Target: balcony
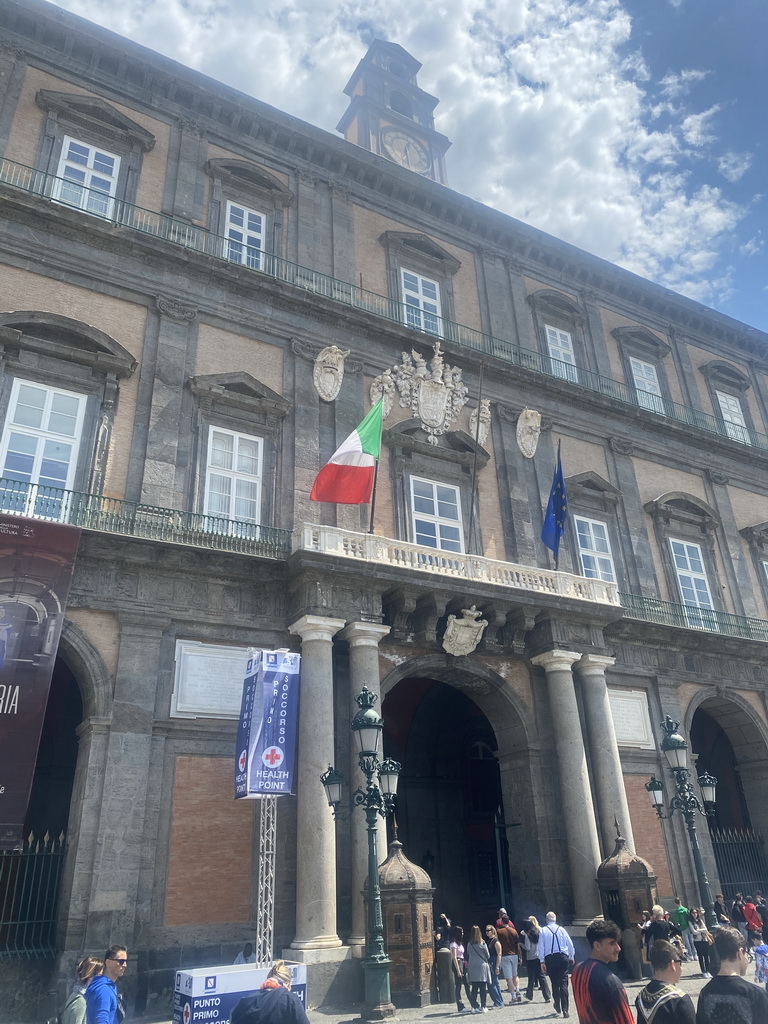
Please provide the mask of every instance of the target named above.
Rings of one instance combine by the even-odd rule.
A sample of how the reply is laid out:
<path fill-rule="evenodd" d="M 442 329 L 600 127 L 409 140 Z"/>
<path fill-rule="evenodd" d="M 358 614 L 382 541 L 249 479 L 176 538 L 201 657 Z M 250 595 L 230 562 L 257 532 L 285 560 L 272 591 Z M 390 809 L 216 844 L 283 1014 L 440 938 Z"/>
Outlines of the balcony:
<path fill-rule="evenodd" d="M 241 554 L 283 560 L 290 553 L 290 531 L 220 517 L 164 508 L 87 493 L 26 483 L 9 479 L 0 479 L 0 514 L 15 515 L 76 526 L 90 531 Z"/>
<path fill-rule="evenodd" d="M 618 596 L 628 618 L 689 630 L 693 629 L 744 639 L 768 642 L 768 621 L 705 608 L 688 606 L 636 595 L 620 593 Z"/>
<path fill-rule="evenodd" d="M 488 355 L 520 368 L 558 380 L 566 386 L 601 395 L 651 414 L 757 450 L 768 451 L 768 436 L 748 428 L 727 423 L 710 413 L 684 406 L 658 395 L 650 403 L 647 395 L 626 384 L 579 366 L 561 361 L 441 317 L 431 316 L 427 321 L 413 320 L 413 307 L 261 251 L 256 259 L 248 258 L 248 247 L 233 245 L 231 240 L 198 226 L 115 199 L 104 202 L 104 193 L 98 192 L 90 204 L 83 188 L 76 202 L 66 202 L 65 180 L 12 161 L 0 160 L 0 185 L 44 199 L 52 206 L 80 209 L 87 215 L 118 228 L 125 228 L 156 238 L 180 248 L 210 256 L 260 277 L 280 281 L 298 289 L 413 330 L 427 344 L 439 337 L 460 348 Z M 94 210 L 102 209 L 105 215 L 100 217 Z M 420 329 L 428 322 L 429 331 Z"/>
<path fill-rule="evenodd" d="M 475 555 L 464 555 L 378 536 L 339 529 L 334 527 L 304 524 L 293 531 L 293 551 L 310 551 L 371 564 L 411 570 L 429 575 L 480 584 L 496 586 L 505 590 L 568 598 L 619 607 L 619 602 L 616 584 L 577 576 L 568 573 L 523 566 Z"/>

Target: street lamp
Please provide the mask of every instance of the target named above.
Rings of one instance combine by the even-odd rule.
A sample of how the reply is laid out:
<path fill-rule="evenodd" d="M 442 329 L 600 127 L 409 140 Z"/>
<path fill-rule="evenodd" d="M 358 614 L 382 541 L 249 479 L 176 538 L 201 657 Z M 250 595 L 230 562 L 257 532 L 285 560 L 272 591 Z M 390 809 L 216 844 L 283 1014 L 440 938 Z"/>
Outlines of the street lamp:
<path fill-rule="evenodd" d="M 696 829 L 696 812 L 711 816 L 714 812 L 717 780 L 707 773 L 698 778 L 702 800 L 698 798 L 690 781 L 691 773 L 687 766 L 688 743 L 679 731 L 679 722 L 673 722 L 668 714 L 661 726 L 665 733 L 660 745 L 673 776 L 676 794 L 669 803 L 669 814 L 664 813 L 664 802 L 663 783 L 653 775 L 645 787 L 659 819 L 670 818 L 676 809 L 682 812 L 687 828 L 692 850 L 701 901 L 704 908 L 707 927 L 711 929 L 717 926 L 710 886 L 704 867 Z"/>
<path fill-rule="evenodd" d="M 367 895 L 368 935 L 366 957 L 363 962 L 365 983 L 365 1007 L 363 1017 L 367 1020 L 380 1020 L 393 1016 L 396 1011 L 391 1001 L 389 973 L 391 963 L 384 945 L 383 921 L 378 869 L 377 840 L 377 816 L 385 817 L 393 810 L 401 764 L 391 759 L 378 760 L 378 749 L 384 722 L 373 706 L 378 698 L 364 686 L 355 699 L 360 708 L 350 725 L 356 742 L 360 769 L 366 777 L 365 789 L 358 788 L 351 796 L 348 811 L 340 809 L 343 777 L 331 766 L 321 777 L 334 818 L 347 821 L 356 805 L 363 807 L 366 817 L 368 840 L 368 891 Z"/>

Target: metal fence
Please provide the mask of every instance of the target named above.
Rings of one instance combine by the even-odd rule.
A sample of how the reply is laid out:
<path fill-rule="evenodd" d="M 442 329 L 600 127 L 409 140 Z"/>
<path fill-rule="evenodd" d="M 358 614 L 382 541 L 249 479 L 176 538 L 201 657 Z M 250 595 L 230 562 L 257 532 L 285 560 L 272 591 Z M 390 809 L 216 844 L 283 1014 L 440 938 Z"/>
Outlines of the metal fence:
<path fill-rule="evenodd" d="M 742 616 L 718 610 L 682 605 L 642 596 L 619 593 L 619 599 L 629 617 L 659 624 L 719 633 L 724 635 L 768 642 L 768 621 L 761 619 Z"/>
<path fill-rule="evenodd" d="M 57 952 L 55 941 L 57 901 L 64 854 L 65 837 L 63 833 L 53 839 L 46 833 L 41 840 L 30 833 L 20 850 L 0 851 L 0 958 L 30 958 L 53 957 Z"/>
<path fill-rule="evenodd" d="M 142 208 L 36 169 L 4 159 L 0 163 L 0 184 L 43 198 L 58 206 L 78 209 L 119 229 L 125 228 L 237 265 L 256 274 L 284 282 L 305 291 L 399 324 L 425 336 L 429 344 L 439 337 L 460 347 L 488 354 L 522 368 L 556 378 L 566 383 L 745 445 L 768 451 L 768 437 L 746 426 L 724 422 L 721 417 L 682 405 L 662 396 L 656 396 L 578 365 L 570 364 L 426 311 L 282 259 L 277 256 L 210 231 L 200 226 Z"/>
<path fill-rule="evenodd" d="M 768 862 L 760 833 L 747 829 L 712 829 L 711 839 L 723 895 L 728 900 L 732 900 L 738 891 L 746 896 L 758 890 L 765 894 L 768 890 Z"/>

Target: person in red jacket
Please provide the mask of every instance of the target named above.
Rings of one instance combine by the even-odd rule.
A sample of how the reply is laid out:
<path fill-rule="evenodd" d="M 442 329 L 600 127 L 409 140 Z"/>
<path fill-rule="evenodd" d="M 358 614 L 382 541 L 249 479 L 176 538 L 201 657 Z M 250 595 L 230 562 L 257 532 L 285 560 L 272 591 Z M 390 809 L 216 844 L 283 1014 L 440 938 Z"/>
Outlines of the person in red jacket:
<path fill-rule="evenodd" d="M 619 941 L 622 932 L 613 921 L 597 918 L 586 928 L 586 936 L 591 948 L 590 958 L 577 964 L 572 973 L 572 990 L 580 1024 L 635 1024 L 622 981 L 610 970 L 609 964 L 617 962 L 621 948 Z"/>
<path fill-rule="evenodd" d="M 757 911 L 754 897 L 750 895 L 746 897 L 742 907 L 742 911 L 744 915 L 746 925 L 748 942 L 750 947 L 759 944 L 762 938 L 762 921 L 760 916 Z"/>

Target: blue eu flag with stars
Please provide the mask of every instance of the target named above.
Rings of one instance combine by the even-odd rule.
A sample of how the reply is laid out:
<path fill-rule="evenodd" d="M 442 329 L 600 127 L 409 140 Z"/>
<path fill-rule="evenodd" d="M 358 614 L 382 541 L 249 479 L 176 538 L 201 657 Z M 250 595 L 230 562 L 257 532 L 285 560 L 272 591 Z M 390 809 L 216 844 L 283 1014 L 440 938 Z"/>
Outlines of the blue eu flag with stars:
<path fill-rule="evenodd" d="M 561 463 L 560 450 L 560 442 L 558 442 L 557 460 L 548 503 L 541 532 L 541 539 L 544 544 L 553 551 L 555 560 L 555 570 L 558 566 L 559 548 L 564 531 L 567 515 L 567 498 Z"/>

